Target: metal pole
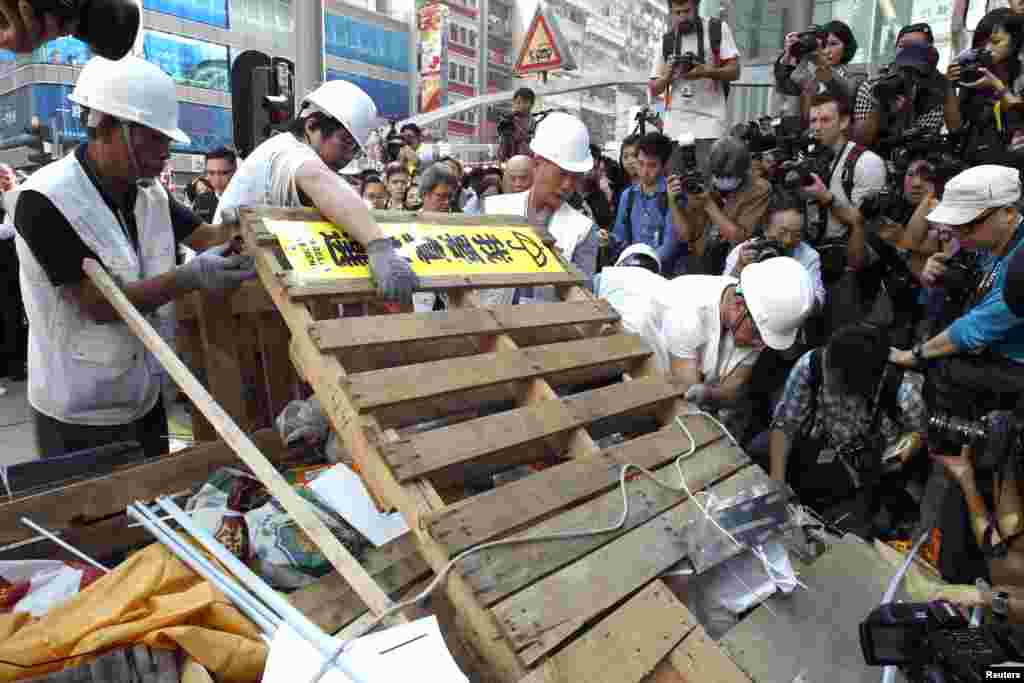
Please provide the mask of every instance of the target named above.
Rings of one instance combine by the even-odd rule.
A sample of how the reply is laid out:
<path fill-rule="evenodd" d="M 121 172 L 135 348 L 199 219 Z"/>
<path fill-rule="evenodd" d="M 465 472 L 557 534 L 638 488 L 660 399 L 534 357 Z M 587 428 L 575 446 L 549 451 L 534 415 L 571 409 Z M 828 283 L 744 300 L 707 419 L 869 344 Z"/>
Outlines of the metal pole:
<path fill-rule="evenodd" d="M 94 567 L 106 573 L 110 571 L 110 569 L 86 554 L 60 538 L 55 534 L 38 525 L 25 516 L 20 518 L 21 523 L 45 537 L 70 553 Z"/>

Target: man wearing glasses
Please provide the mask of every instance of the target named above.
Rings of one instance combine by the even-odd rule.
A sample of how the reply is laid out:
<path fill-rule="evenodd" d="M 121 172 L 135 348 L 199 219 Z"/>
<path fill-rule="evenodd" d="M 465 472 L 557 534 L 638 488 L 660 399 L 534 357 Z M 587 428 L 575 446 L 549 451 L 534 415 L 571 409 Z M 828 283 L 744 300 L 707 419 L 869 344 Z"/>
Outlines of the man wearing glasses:
<path fill-rule="evenodd" d="M 1021 229 L 1021 210 L 1015 205 L 1021 199 L 1021 184 L 1018 171 L 1012 168 L 994 165 L 980 165 L 960 173 L 947 183 L 942 201 L 927 217 L 930 223 L 950 225 L 963 248 L 989 253 L 980 283 L 971 298 L 973 305 L 944 331 L 910 350 L 892 349 L 889 361 L 911 368 L 928 360 L 987 350 L 996 356 L 1019 364 L 1024 363 L 1024 318 L 1019 317 L 1007 306 L 1003 296 L 1008 259 L 1019 250 L 1024 233 Z M 945 269 L 930 263 L 933 272 L 941 273 Z M 937 255 L 933 259 L 944 260 Z"/>
<path fill-rule="evenodd" d="M 381 294 L 387 298 L 411 304 L 412 293 L 418 285 L 418 279 L 406 260 L 400 255 L 375 221 L 361 197 L 337 172 L 363 151 L 370 133 L 378 122 L 377 109 L 368 95 L 354 84 L 339 80 L 325 83 L 306 97 L 290 130 L 272 137 L 254 150 L 238 169 L 221 198 L 214 220 L 215 224 L 222 222 L 225 211 L 245 206 L 264 205 L 283 207 L 314 206 L 329 220 L 364 245 L 368 254 L 370 271 Z"/>
<path fill-rule="evenodd" d="M 798 330 L 815 306 L 814 288 L 807 270 L 792 258 L 779 257 L 746 266 L 739 277 L 695 275 L 676 277 L 665 290 L 672 305 L 662 319 L 661 338 L 669 356 L 671 372 L 685 391 L 685 399 L 703 406 L 732 406 L 742 398 L 752 375 L 753 366 L 764 346 L 783 351 L 794 343 Z"/>

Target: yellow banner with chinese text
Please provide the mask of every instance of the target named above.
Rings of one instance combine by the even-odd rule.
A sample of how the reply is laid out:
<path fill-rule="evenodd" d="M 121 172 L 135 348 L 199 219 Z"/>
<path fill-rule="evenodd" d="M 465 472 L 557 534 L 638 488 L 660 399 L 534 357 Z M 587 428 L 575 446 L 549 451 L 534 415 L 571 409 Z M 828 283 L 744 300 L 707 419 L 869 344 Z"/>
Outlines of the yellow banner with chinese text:
<path fill-rule="evenodd" d="M 420 277 L 484 274 L 564 273 L 565 267 L 529 228 L 514 226 L 452 226 L 423 223 L 381 224 L 381 228 L 408 262 Z M 263 219 L 266 229 L 276 236 L 296 275 L 306 279 L 369 278 L 368 258 L 363 246 L 331 223 Z"/>

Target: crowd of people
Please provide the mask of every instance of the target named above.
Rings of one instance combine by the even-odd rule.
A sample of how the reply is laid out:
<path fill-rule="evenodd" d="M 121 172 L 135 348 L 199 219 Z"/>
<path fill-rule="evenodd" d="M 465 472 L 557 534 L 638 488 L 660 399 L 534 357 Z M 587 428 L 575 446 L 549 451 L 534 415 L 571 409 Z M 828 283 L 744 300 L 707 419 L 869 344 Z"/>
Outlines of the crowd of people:
<path fill-rule="evenodd" d="M 416 124 L 405 124 L 386 164 L 352 175 L 341 171 L 368 148 L 379 117 L 370 96 L 346 81 L 327 82 L 304 98 L 289 130 L 272 136 L 243 160 L 230 148 L 209 151 L 204 175 L 187 186 L 187 207 L 152 180 L 164 169 L 172 139 L 181 141 L 173 80 L 151 64 L 131 57 L 87 64 L 70 99 L 82 108 L 89 142 L 20 183 L 2 168 L 6 237 L 16 237 L 24 311 L 4 317 L 5 350 L 25 358 L 14 329 L 28 321 L 28 393 L 44 456 L 60 455 L 118 440 L 135 439 L 154 454 L 166 451 L 163 407 L 153 362 L 86 278 L 81 259 L 97 258 L 117 277 L 131 302 L 156 318 L 172 300 L 192 290 L 226 291 L 255 276 L 251 261 L 227 240 L 236 210 L 245 205 L 312 206 L 363 244 L 380 293 L 404 310 L 443 310 L 445 296 L 416 297 L 420 280 L 381 229 L 372 211 L 521 215 L 587 277 L 587 286 L 617 309 L 625 328 L 647 339 L 662 371 L 672 376 L 688 402 L 718 416 L 738 444 L 817 513 L 866 534 L 907 538 L 922 523 L 942 529 L 936 559 L 946 578 L 969 583 L 980 577 L 1000 587 L 1024 584 L 1024 508 L 1016 488 L 1024 373 L 1024 262 L 1020 148 L 1024 147 L 1024 1 L 990 13 L 980 22 L 970 50 L 954 57 L 943 74 L 929 25 L 913 23 L 899 31 L 894 61 L 877 78 L 866 79 L 849 68 L 859 50 L 854 32 L 840 20 L 787 36 L 774 70 L 782 116 L 728 128 L 729 84 L 741 75 L 741 57 L 727 23 L 699 16 L 699 0 L 670 0 L 672 23 L 651 70 L 650 92 L 662 112 L 622 141 L 617 160 L 601 154 L 581 119 L 561 111 L 533 115 L 534 93 L 517 91 L 496 161 L 468 169 L 455 156 L 431 159 Z M 483 291 L 484 306 L 554 300 L 552 288 Z M 1006 436 L 982 462 L 976 456 L 985 439 L 957 439 L 952 423 L 991 433 L 997 413 Z M 945 473 L 960 485 L 940 496 L 938 521 L 922 513 L 922 502 Z M 9 376 L 24 374 L 24 360 L 6 363 Z M 182 259 L 175 247 L 184 244 L 195 253 Z"/>

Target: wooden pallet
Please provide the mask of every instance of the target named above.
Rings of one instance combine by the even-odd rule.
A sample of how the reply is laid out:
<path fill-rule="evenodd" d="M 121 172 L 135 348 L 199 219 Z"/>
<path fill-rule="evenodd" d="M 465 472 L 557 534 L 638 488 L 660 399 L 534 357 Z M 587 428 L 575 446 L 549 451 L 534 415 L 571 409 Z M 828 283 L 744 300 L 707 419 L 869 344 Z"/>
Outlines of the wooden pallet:
<path fill-rule="evenodd" d="M 424 559 L 437 573 L 465 549 L 523 532 L 538 534 L 609 526 L 621 515 L 621 496 L 617 488 L 621 464 L 634 462 L 672 478 L 671 462 L 690 445 L 672 421 L 687 408 L 676 386 L 656 371 L 651 352 L 638 337 L 621 332 L 614 310 L 581 287 L 582 276 L 570 266 L 561 275 L 451 277 L 423 280 L 424 288 L 448 293 L 448 312 L 351 318 L 338 316 L 338 304 L 374 297 L 370 280 L 334 280 L 311 285 L 294 278 L 274 237 L 263 230 L 262 219 L 321 220 L 315 210 L 249 209 L 241 211 L 244 240 L 255 253 L 260 280 L 292 333 L 291 357 L 301 375 L 310 383 L 373 492 L 406 515 Z M 631 509 L 623 531 L 577 539 L 496 547 L 467 557 L 449 576 L 444 586 L 462 634 L 486 664 L 487 680 L 545 682 L 750 681 L 712 641 L 658 576 L 685 557 L 684 527 L 697 517 L 697 507 L 685 497 L 640 478 L 630 484 Z M 684 417 L 698 448 L 682 465 L 691 489 L 728 496 L 763 474 L 703 416 Z M 555 284 L 561 302 L 480 309 L 476 288 Z M 604 418 L 652 415 L 658 428 L 610 448 L 600 449 L 587 429 Z M 499 468 L 554 459 L 558 464 L 479 495 L 467 496 L 463 485 L 470 478 Z M 400 436 L 401 427 L 441 417 L 445 426 Z M 561 396 L 557 388 L 605 382 L 606 386 Z M 459 224 L 480 219 L 436 216 L 430 222 Z M 506 410 L 481 412 L 481 406 L 504 400 Z"/>

